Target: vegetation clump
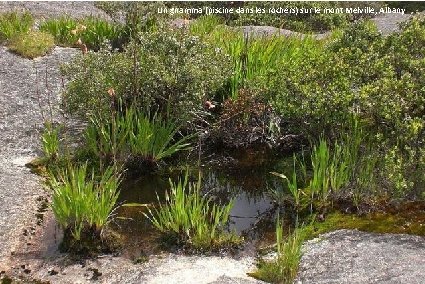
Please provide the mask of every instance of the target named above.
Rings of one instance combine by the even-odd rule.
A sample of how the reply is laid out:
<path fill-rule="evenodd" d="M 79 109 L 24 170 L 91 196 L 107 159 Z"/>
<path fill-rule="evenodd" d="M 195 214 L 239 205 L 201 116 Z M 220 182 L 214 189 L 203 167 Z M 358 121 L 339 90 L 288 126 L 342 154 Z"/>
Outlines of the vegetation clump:
<path fill-rule="evenodd" d="M 199 38 L 189 35 L 183 31 L 164 30 L 142 33 L 138 39 L 130 44 L 123 53 L 103 51 L 96 53 L 90 53 L 85 56 L 78 57 L 64 68 L 64 73 L 71 79 L 66 91 L 68 111 L 84 115 L 91 112 L 95 109 L 107 112 L 110 106 L 110 101 L 108 97 L 100 94 L 105 94 L 108 89 L 113 88 L 116 94 L 127 107 L 134 102 L 136 107 L 145 110 L 155 110 L 164 117 L 169 117 L 181 121 L 202 123 L 207 115 L 203 107 L 205 101 L 214 97 L 220 90 L 231 72 L 229 59 L 220 49 L 216 49 L 209 44 L 202 42 Z"/>
<path fill-rule="evenodd" d="M 156 168 L 161 160 L 171 156 L 180 151 L 189 149 L 189 141 L 194 135 L 181 136 L 177 140 L 177 133 L 181 127 L 171 120 L 164 120 L 158 115 L 149 116 L 140 111 L 136 110 L 135 107 L 130 107 L 123 112 L 112 112 L 111 117 L 102 117 L 102 115 L 91 115 L 89 124 L 86 129 L 85 136 L 87 150 L 100 160 L 101 165 L 107 165 L 111 163 L 123 165 L 131 171 L 139 172 L 144 169 L 150 171 Z"/>
<path fill-rule="evenodd" d="M 292 233 L 285 235 L 283 230 L 283 226 L 278 216 L 276 224 L 276 229 L 275 233 L 276 239 L 276 259 L 271 261 L 260 260 L 257 270 L 249 275 L 258 279 L 272 283 L 293 283 L 298 271 L 298 267 L 302 256 L 301 247 L 305 238 L 304 228 L 296 228 Z"/>
<path fill-rule="evenodd" d="M 70 166 L 66 169 L 59 171 L 57 176 L 51 175 L 49 183 L 53 191 L 51 206 L 56 219 L 65 231 L 65 242 L 69 242 L 70 247 L 66 248 L 75 252 L 82 252 L 93 249 L 86 245 L 95 242 L 101 242 L 103 235 L 103 230 L 112 216 L 118 198 L 119 192 L 118 188 L 120 181 L 120 177 L 115 172 L 114 167 L 109 167 L 102 173 L 100 177 L 95 176 L 93 171 L 90 175 L 86 164 L 81 166 Z"/>
<path fill-rule="evenodd" d="M 27 33 L 17 35 L 11 38 L 8 44 L 9 49 L 23 57 L 31 59 L 45 55 L 54 48 L 55 44 L 53 38 L 50 34 L 42 32 L 36 31 L 32 31 Z"/>
<path fill-rule="evenodd" d="M 79 20 L 64 16 L 59 18 L 46 20 L 40 24 L 40 30 L 50 34 L 54 37 L 56 45 L 63 46 L 78 47 L 78 40 L 86 44 L 88 49 L 97 51 L 103 46 L 109 44 L 117 48 L 121 37 L 121 26 L 116 23 L 110 23 L 105 20 L 92 17 L 89 17 Z"/>
<path fill-rule="evenodd" d="M 20 14 L 16 12 L 6 13 L 0 14 L 0 43 L 9 40 L 14 37 L 20 34 L 24 34 L 28 32 L 32 27 L 34 23 L 33 17 L 28 13 Z"/>
<path fill-rule="evenodd" d="M 234 234 L 226 232 L 224 227 L 228 221 L 231 210 L 233 206 L 233 200 L 226 205 L 221 205 L 215 204 L 205 196 L 201 196 L 200 189 L 201 187 L 200 178 L 197 184 L 188 182 L 188 174 L 186 173 L 185 178 L 175 183 L 170 182 L 171 189 L 169 194 L 166 197 L 166 203 L 150 210 L 146 217 L 150 219 L 155 228 L 167 236 L 168 238 L 176 240 L 178 244 L 191 248 L 199 250 L 205 250 L 218 249 L 224 247 L 231 247 L 237 245 L 241 242 L 241 238 Z"/>

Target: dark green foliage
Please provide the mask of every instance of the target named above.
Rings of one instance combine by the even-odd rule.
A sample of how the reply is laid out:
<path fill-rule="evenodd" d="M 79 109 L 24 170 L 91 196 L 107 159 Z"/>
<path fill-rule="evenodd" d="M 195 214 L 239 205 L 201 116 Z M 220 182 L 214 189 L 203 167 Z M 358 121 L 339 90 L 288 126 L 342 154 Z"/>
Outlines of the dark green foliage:
<path fill-rule="evenodd" d="M 106 111 L 110 108 L 110 102 L 107 90 L 113 88 L 117 97 L 121 98 L 125 105 L 133 104 L 146 110 L 157 110 L 165 117 L 172 117 L 176 119 L 193 121 L 204 116 L 203 105 L 204 101 L 214 96 L 217 91 L 223 86 L 230 74 L 230 60 L 218 49 L 201 41 L 198 37 L 188 35 L 183 31 L 165 30 L 141 34 L 138 43 L 134 42 L 122 53 L 111 53 L 106 51 L 79 57 L 65 67 L 64 71 L 71 79 L 66 91 L 66 100 L 70 111 L 85 114 L 95 109 Z"/>
<path fill-rule="evenodd" d="M 381 161 L 386 161 L 379 167 L 387 169 L 379 176 L 386 181 L 383 186 L 390 191 L 400 188 L 395 194 L 400 196 L 400 192 L 421 196 L 423 191 L 423 179 L 419 173 L 423 167 L 424 124 L 424 111 L 425 99 L 423 87 L 424 81 L 424 42 L 425 26 L 423 17 L 416 17 L 401 26 L 402 31 L 383 38 L 372 24 L 367 22 L 358 22 L 328 42 L 326 47 L 321 52 L 306 54 L 299 64 L 283 63 L 280 68 L 257 81 L 263 81 L 260 88 L 272 103 L 275 109 L 295 132 L 304 133 L 311 137 L 318 137 L 323 131 L 327 137 L 337 137 L 338 132 L 345 131 L 349 121 L 350 113 L 358 115 L 367 130 L 378 143 L 375 151 Z"/>
<path fill-rule="evenodd" d="M 348 26 L 349 23 L 360 18 L 366 18 L 371 16 L 364 14 L 356 15 L 348 13 L 338 13 L 334 11 L 331 13 L 324 13 L 324 9 L 330 9 L 351 7 L 380 6 L 376 3 L 364 2 L 332 2 L 328 1 L 318 2 L 298 2 L 294 1 L 278 2 L 249 2 L 242 7 L 245 9 L 253 9 L 257 8 L 264 9 L 265 13 L 240 13 L 238 18 L 232 23 L 236 25 L 266 25 L 305 33 L 308 32 L 323 32 L 331 30 L 335 28 L 342 28 Z M 272 12 L 280 8 L 284 8 L 293 9 L 298 8 L 298 13 L 280 13 Z M 310 13 L 301 13 L 300 9 L 303 8 Z M 314 9 L 320 9 L 320 13 L 315 13 Z"/>

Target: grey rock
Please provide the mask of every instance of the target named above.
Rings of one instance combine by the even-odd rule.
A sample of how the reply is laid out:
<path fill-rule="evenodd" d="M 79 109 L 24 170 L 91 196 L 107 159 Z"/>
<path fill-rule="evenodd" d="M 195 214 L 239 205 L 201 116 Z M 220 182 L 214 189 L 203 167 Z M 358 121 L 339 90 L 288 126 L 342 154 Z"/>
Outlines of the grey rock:
<path fill-rule="evenodd" d="M 36 60 L 28 60 L 11 53 L 4 47 L 0 46 L 0 130 L 0 184 L 0 229 L 3 233 L 0 237 L 0 268 L 4 269 L 8 266 L 10 253 L 16 250 L 20 244 L 23 228 L 28 227 L 37 210 L 37 196 L 46 195 L 39 178 L 31 173 L 24 165 L 39 154 L 39 133 L 42 128 L 44 119 L 42 113 L 46 114 L 49 109 L 49 101 L 52 108 L 53 119 L 58 119 L 59 105 L 57 95 L 62 88 L 59 66 L 62 62 L 68 61 L 78 51 L 74 49 L 60 48 L 55 48 L 50 55 Z M 37 69 L 39 77 L 35 75 Z M 47 80 L 44 79 L 47 73 Z"/>
<path fill-rule="evenodd" d="M 387 283 L 422 283 L 425 278 L 425 237 L 397 234 L 379 234 L 362 232 L 354 230 L 339 230 L 324 235 L 317 239 L 308 242 L 303 246 L 304 250 L 297 279 L 301 283 Z"/>
<path fill-rule="evenodd" d="M 34 17 L 39 18 L 47 18 L 54 17 L 69 16 L 73 18 L 83 18 L 88 16 L 92 16 L 99 17 L 105 19 L 110 20 L 110 17 L 103 11 L 99 9 L 94 6 L 93 2 L 77 1 L 79 2 L 71 1 L 54 1 L 50 2 L 44 1 L 23 1 L 19 2 L 15 1 L 5 1 L 0 3 L 0 13 L 5 12 L 15 11 L 22 12 L 30 12 Z"/>

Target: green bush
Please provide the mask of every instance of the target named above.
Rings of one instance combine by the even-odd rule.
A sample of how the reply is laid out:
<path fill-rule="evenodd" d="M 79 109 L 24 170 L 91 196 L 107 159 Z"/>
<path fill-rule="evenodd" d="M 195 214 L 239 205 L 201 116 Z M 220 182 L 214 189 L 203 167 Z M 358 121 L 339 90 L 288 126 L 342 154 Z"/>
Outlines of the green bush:
<path fill-rule="evenodd" d="M 23 57 L 32 59 L 37 57 L 46 55 L 50 51 L 55 47 L 53 36 L 47 33 L 36 31 L 31 31 L 27 33 L 21 33 L 14 36 L 9 40 L 8 44 L 8 48 L 13 52 L 17 53 Z"/>
<path fill-rule="evenodd" d="M 425 81 L 424 72 L 424 63 L 425 53 L 422 47 L 425 42 L 425 22 L 423 17 L 418 16 L 401 25 L 401 31 L 383 38 L 372 23 L 363 21 L 357 22 L 327 41 L 324 49 L 316 53 L 305 54 L 297 65 L 283 62 L 277 70 L 257 79 L 256 87 L 265 95 L 292 133 L 301 133 L 313 139 L 324 132 L 326 137 L 333 139 L 339 137 L 339 132 L 345 132 L 352 113 L 358 116 L 366 131 L 371 134 L 376 154 L 368 159 L 377 165 L 364 164 L 366 168 L 381 168 L 380 174 L 368 169 L 351 182 L 357 183 L 351 194 L 357 204 L 361 196 L 366 197 L 373 190 L 366 185 L 365 176 L 377 177 L 382 188 L 379 192 L 389 197 L 412 196 L 421 197 L 423 190 L 423 177 L 420 173 L 424 167 L 422 149 L 425 140 L 424 129 L 425 124 L 423 86 Z M 363 147 L 368 148 L 368 141 Z"/>
<path fill-rule="evenodd" d="M 132 43 L 124 53 L 110 53 L 105 51 L 78 57 L 63 70 L 71 78 L 65 94 L 69 112 L 85 114 L 96 109 L 108 111 L 110 102 L 107 90 L 113 87 L 117 96 L 121 98 L 125 105 L 133 104 L 147 110 L 151 109 L 156 110 L 165 117 L 172 117 L 181 121 L 191 121 L 204 116 L 203 105 L 205 100 L 214 96 L 224 85 L 231 72 L 230 61 L 221 51 L 201 41 L 198 37 L 190 36 L 183 31 L 157 31 L 159 32 L 144 33 L 140 38 L 139 43 Z"/>
<path fill-rule="evenodd" d="M 242 240 L 234 234 L 225 232 L 224 226 L 228 221 L 229 215 L 233 205 L 233 201 L 224 206 L 213 204 L 211 200 L 201 195 L 200 190 L 200 178 L 198 184 L 188 183 L 188 172 L 183 180 L 173 184 L 170 180 L 171 191 L 166 197 L 166 205 L 161 204 L 156 208 L 145 215 L 159 231 L 177 240 L 178 243 L 192 248 L 209 250 L 231 245 L 237 244 Z"/>
<path fill-rule="evenodd" d="M 33 17 L 29 13 L 19 14 L 15 12 L 0 14 L 0 43 L 4 41 L 8 40 L 17 35 L 22 33 L 26 33 L 30 30 L 34 23 Z"/>
<path fill-rule="evenodd" d="M 356 2 L 354 4 L 348 3 L 323 1 L 325 2 L 302 2 L 288 1 L 286 2 L 250 2 L 244 5 L 243 9 L 253 9 L 258 8 L 265 9 L 265 13 L 240 13 L 239 16 L 232 24 L 239 25 L 261 25 L 274 26 L 280 28 L 301 32 L 323 32 L 337 28 L 341 28 L 347 26 L 351 21 L 355 20 L 359 17 L 369 17 L 366 15 L 355 16 L 347 13 L 325 13 L 322 11 L 326 8 L 332 9 L 337 8 L 353 7 L 362 6 L 362 3 Z M 270 13 L 268 9 L 278 9 L 279 7 L 286 8 L 298 8 L 298 12 L 302 8 L 308 10 L 316 8 L 321 9 L 321 13 L 285 13 L 281 14 L 277 13 Z M 371 2 L 366 5 L 371 6 Z"/>

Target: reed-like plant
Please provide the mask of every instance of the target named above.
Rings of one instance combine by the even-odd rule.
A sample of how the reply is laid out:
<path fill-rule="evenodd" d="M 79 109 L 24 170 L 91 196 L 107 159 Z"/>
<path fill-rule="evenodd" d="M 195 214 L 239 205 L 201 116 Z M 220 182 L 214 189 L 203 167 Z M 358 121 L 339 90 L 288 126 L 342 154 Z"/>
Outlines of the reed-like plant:
<path fill-rule="evenodd" d="M 107 167 L 100 177 L 96 177 L 94 172 L 88 173 L 87 164 L 80 166 L 70 166 L 66 169 L 60 170 L 57 176 L 51 175 L 50 180 L 50 184 L 53 191 L 51 207 L 58 222 L 64 230 L 70 230 L 72 237 L 79 242 L 85 233 L 96 236 L 100 238 L 102 230 L 110 219 L 117 200 L 119 193 L 118 187 L 120 182 L 120 176 L 115 173 L 113 167 Z"/>
<path fill-rule="evenodd" d="M 223 19 L 215 15 L 204 15 L 191 22 L 189 28 L 189 29 L 192 35 L 193 34 L 199 36 L 204 36 L 209 34 L 214 30 L 217 25 L 223 24 Z"/>
<path fill-rule="evenodd" d="M 222 206 L 214 203 L 211 200 L 200 194 L 201 181 L 199 179 L 198 183 L 188 183 L 188 175 L 187 171 L 184 180 L 180 180 L 176 183 L 170 182 L 171 191 L 166 196 L 166 200 L 165 204 L 160 204 L 155 208 L 145 215 L 160 232 L 177 238 L 178 242 L 187 246 L 197 249 L 209 249 L 240 242 L 240 238 L 234 234 L 225 232 L 224 227 L 228 220 L 234 201 L 230 201 L 227 205 Z"/>
<path fill-rule="evenodd" d="M 129 136 L 129 143 L 132 154 L 154 162 L 156 162 L 172 155 L 179 151 L 188 149 L 189 145 L 188 141 L 194 136 L 192 135 L 184 136 L 178 139 L 174 140 L 176 135 L 178 132 L 180 127 L 174 122 L 169 120 L 164 120 L 159 116 L 155 115 L 151 118 L 139 112 L 133 111 L 132 118 L 131 130 Z"/>
<path fill-rule="evenodd" d="M 331 159 L 330 150 L 325 139 L 321 138 L 319 141 L 319 145 L 314 145 L 311 155 L 312 171 L 313 171 L 312 178 L 310 181 L 310 188 L 312 196 L 312 200 L 316 196 L 323 202 L 327 201 L 330 193 L 330 184 L 329 167 L 331 163 Z"/>
<path fill-rule="evenodd" d="M 302 253 L 301 252 L 301 248 L 303 241 L 303 237 L 301 229 L 295 228 L 293 232 L 285 239 L 283 235 L 283 227 L 280 221 L 278 219 L 276 226 L 276 232 L 277 248 L 278 256 L 277 261 L 282 279 L 283 283 L 292 283 L 296 276 Z"/>
<path fill-rule="evenodd" d="M 239 88 L 244 87 L 245 83 L 258 77 L 264 76 L 273 72 L 284 62 L 290 62 L 295 65 L 299 63 L 306 53 L 319 52 L 321 49 L 322 43 L 309 36 L 303 38 L 295 36 L 291 37 L 276 35 L 269 37 L 257 37 L 242 33 L 225 26 L 217 26 L 206 38 L 223 49 L 226 53 L 230 55 L 233 61 L 234 67 L 233 75 L 230 79 L 230 86 L 231 98 L 237 98 Z"/>
<path fill-rule="evenodd" d="M 46 121 L 44 130 L 41 137 L 43 152 L 45 157 L 49 161 L 53 161 L 57 159 L 59 154 L 60 141 L 59 136 L 59 127 L 54 127 L 51 122 L 47 122 Z"/>
<path fill-rule="evenodd" d="M 257 270 L 257 271 L 251 274 L 253 277 L 272 283 L 284 283 L 286 284 L 293 283 L 297 273 L 302 254 L 301 248 L 304 241 L 304 233 L 302 228 L 295 228 L 294 231 L 286 236 L 284 234 L 283 226 L 278 215 L 276 223 L 276 231 L 275 229 L 276 242 L 277 258 L 272 261 L 261 261 Z"/>
<path fill-rule="evenodd" d="M 81 39 L 82 43 L 86 44 L 89 49 L 98 50 L 105 43 L 111 43 L 119 38 L 121 34 L 121 25 L 111 23 L 105 20 L 92 17 L 88 17 L 80 20 L 76 20 L 67 16 L 64 16 L 59 18 L 46 20 L 40 24 L 40 30 L 50 33 L 54 36 L 56 44 L 62 46 L 77 46 L 78 39 Z"/>
<path fill-rule="evenodd" d="M 53 36 L 57 45 L 62 46 L 75 46 L 79 36 L 78 34 L 80 31 L 77 26 L 78 24 L 76 20 L 72 18 L 67 16 L 62 17 L 49 19 L 41 23 L 39 27 L 40 31 L 48 32 Z M 76 32 L 70 32 L 74 30 Z"/>
<path fill-rule="evenodd" d="M 286 176 L 283 174 L 275 172 L 271 172 L 271 174 L 277 176 L 286 181 L 289 190 L 293 199 L 294 204 L 297 209 L 299 209 L 301 204 L 301 198 L 302 190 L 298 188 L 297 177 L 295 169 L 295 165 L 294 164 L 294 169 L 291 180 Z M 275 192 L 273 195 L 277 195 Z M 272 191 L 272 193 L 274 192 L 276 191 Z"/>
<path fill-rule="evenodd" d="M 93 17 L 88 17 L 81 22 L 87 28 L 81 32 L 81 38 L 82 42 L 86 43 L 89 49 L 99 50 L 103 45 L 108 44 L 114 45 L 115 42 L 119 41 L 121 36 L 122 30 L 122 25 L 116 23 L 112 23 L 105 20 Z"/>
<path fill-rule="evenodd" d="M 148 116 L 132 107 L 128 107 L 125 111 L 114 112 L 108 117 L 103 117 L 99 115 L 94 115 L 90 118 L 90 122 L 85 132 L 86 144 L 88 148 L 95 156 L 99 157 L 102 163 L 119 162 L 119 157 L 122 154 L 130 155 L 155 164 L 162 159 L 169 157 L 179 151 L 188 149 L 190 144 L 188 141 L 194 136 L 189 135 L 176 139 L 179 127 L 176 123 L 169 120 L 163 120 L 158 115 Z"/>
<path fill-rule="evenodd" d="M 124 150 L 128 142 L 128 138 L 131 127 L 131 121 L 126 120 L 126 116 L 122 116 L 116 113 L 112 113 L 110 118 L 105 118 L 99 115 L 94 115 L 90 117 L 89 125 L 87 127 L 85 133 L 86 145 L 91 152 L 100 159 L 101 163 L 105 163 L 116 162 L 118 154 Z"/>
<path fill-rule="evenodd" d="M 9 13 L 0 14 L 0 42 L 8 40 L 17 35 L 27 33 L 33 25 L 35 23 L 31 14 L 26 12 L 27 13 L 20 14 L 16 12 L 7 12 Z"/>

